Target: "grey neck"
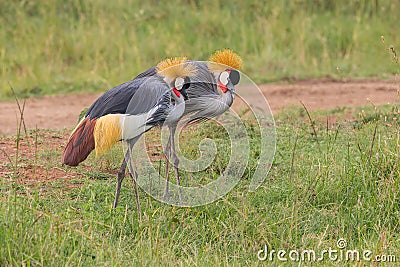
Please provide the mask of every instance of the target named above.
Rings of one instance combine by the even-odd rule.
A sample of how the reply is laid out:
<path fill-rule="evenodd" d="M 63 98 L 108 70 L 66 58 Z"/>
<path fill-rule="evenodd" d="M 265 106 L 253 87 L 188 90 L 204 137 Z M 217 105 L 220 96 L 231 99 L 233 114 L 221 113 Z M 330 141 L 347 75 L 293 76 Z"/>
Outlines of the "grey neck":
<path fill-rule="evenodd" d="M 227 106 L 231 107 L 231 106 L 233 102 L 233 94 L 231 90 L 229 90 L 226 92 L 221 94 L 219 98 L 220 98 L 221 102 L 225 103 Z"/>

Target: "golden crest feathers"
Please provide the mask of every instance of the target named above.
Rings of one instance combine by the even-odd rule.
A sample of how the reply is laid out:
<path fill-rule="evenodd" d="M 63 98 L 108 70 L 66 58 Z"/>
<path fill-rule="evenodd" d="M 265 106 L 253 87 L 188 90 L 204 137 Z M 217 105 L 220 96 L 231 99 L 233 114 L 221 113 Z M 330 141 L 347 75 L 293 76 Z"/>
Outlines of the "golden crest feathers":
<path fill-rule="evenodd" d="M 156 70 L 157 68 L 157 73 L 163 76 L 168 78 L 173 79 L 180 77 L 193 76 L 196 74 L 196 70 L 193 64 L 189 63 L 186 63 L 187 59 L 186 57 L 175 57 L 173 58 L 168 58 L 162 61 L 157 65 Z"/>
<path fill-rule="evenodd" d="M 220 50 L 216 51 L 213 55 L 210 56 L 209 61 L 210 61 L 208 65 L 210 69 L 211 70 L 216 72 L 219 71 L 223 71 L 227 68 L 225 67 L 228 66 L 233 69 L 239 70 L 242 66 L 243 63 L 241 57 L 230 49 L 223 49 L 225 50 Z"/>

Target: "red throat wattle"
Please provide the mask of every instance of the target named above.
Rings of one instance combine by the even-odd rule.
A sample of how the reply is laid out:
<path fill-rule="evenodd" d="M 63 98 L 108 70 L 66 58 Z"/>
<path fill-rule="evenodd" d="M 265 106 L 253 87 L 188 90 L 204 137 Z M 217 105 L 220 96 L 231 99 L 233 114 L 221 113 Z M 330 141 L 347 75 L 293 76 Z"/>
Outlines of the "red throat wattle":
<path fill-rule="evenodd" d="M 180 98 L 180 94 L 181 95 L 179 91 L 175 88 L 173 88 L 173 92 L 175 93 L 178 98 Z"/>
<path fill-rule="evenodd" d="M 227 86 L 223 85 L 219 80 L 218 84 L 221 89 L 224 93 L 226 93 L 228 89 L 227 90 Z"/>

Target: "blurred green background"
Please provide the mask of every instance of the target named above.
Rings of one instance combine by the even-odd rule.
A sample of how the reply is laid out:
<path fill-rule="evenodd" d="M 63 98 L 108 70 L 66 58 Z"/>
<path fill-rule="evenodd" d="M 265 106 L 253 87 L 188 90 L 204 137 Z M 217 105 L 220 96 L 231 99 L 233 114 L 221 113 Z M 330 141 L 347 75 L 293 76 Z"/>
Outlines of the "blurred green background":
<path fill-rule="evenodd" d="M 392 44 L 396 47 L 398 40 L 398 18 L 400 7 L 399 1 L 371 1 L 355 0 L 323 1 L 259 1 L 251 2 L 235 0 L 225 1 L 167 1 L 79 0 L 0 1 L 0 100 L 12 98 L 9 82 L 20 96 L 102 91 L 130 79 L 142 71 L 168 56 L 187 56 L 194 59 L 205 60 L 216 49 L 231 48 L 242 56 L 245 64 L 243 71 L 258 83 L 286 79 L 330 76 L 334 78 L 351 77 L 386 77 L 398 72 L 398 64 L 388 64 L 392 56 L 388 48 Z"/>

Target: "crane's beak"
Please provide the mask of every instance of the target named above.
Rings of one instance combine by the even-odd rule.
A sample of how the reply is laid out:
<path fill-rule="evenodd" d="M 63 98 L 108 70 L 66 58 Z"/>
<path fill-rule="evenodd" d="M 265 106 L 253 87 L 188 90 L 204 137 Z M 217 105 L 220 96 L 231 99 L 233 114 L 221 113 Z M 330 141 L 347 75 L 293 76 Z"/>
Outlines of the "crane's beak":
<path fill-rule="evenodd" d="M 234 95 L 235 91 L 235 86 L 234 85 L 230 80 L 227 85 L 227 89 L 233 93 Z"/>
<path fill-rule="evenodd" d="M 233 82 L 229 81 L 227 87 L 228 91 L 230 91 L 234 100 L 235 97 L 235 86 L 231 83 Z"/>

